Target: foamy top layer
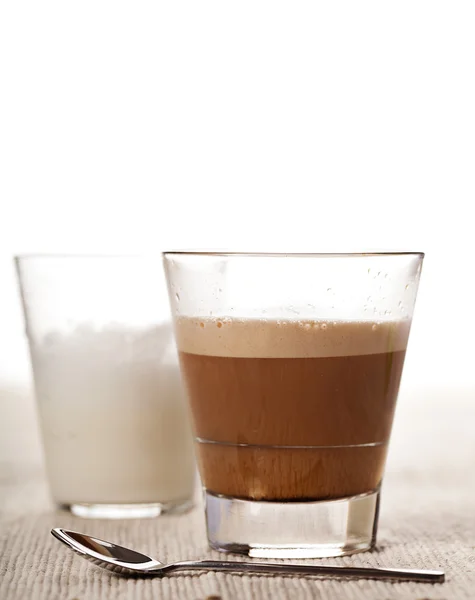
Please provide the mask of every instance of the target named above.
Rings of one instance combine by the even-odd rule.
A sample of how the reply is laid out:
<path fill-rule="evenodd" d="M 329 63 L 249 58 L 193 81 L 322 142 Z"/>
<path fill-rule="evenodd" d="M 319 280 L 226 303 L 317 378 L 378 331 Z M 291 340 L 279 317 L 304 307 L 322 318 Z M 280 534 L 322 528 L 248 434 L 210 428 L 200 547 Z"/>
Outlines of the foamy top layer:
<path fill-rule="evenodd" d="M 212 356 L 267 358 L 276 358 L 331 357 L 374 354 L 406 350 L 411 321 L 407 319 L 388 322 L 356 321 L 270 320 L 223 318 L 203 318 L 181 317 L 176 324 L 176 336 L 178 349 L 184 352 Z"/>

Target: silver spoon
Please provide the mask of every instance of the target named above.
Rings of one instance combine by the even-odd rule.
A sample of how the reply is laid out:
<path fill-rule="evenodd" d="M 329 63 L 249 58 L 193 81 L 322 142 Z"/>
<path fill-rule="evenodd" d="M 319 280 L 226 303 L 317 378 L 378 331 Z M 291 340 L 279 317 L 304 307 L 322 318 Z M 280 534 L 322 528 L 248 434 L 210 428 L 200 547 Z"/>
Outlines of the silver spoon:
<path fill-rule="evenodd" d="M 245 573 L 292 574 L 347 578 L 380 579 L 404 581 L 414 581 L 430 583 L 442 583 L 444 579 L 444 572 L 440 571 L 352 567 L 310 565 L 281 564 L 233 561 L 186 561 L 164 564 L 148 556 L 124 547 L 80 533 L 59 528 L 54 528 L 51 532 L 55 537 L 76 552 L 100 566 L 121 574 L 139 574 L 159 576 L 163 576 L 175 571 L 209 570 Z"/>

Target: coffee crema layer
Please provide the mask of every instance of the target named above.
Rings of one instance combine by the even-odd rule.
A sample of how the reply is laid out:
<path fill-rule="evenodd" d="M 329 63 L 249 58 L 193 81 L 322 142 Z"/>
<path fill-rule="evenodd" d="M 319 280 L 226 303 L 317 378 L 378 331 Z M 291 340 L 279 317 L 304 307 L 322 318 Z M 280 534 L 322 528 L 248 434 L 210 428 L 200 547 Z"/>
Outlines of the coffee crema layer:
<path fill-rule="evenodd" d="M 340 498 L 375 491 L 381 482 L 410 326 L 409 319 L 379 323 L 367 321 L 340 321 L 326 322 L 298 320 L 209 319 L 179 318 L 176 325 L 177 341 L 192 411 L 202 478 L 206 488 L 217 494 L 256 500 L 298 501 Z"/>
<path fill-rule="evenodd" d="M 203 355 L 242 358 L 282 358 L 329 357 L 374 354 L 406 350 L 411 321 L 407 319 L 381 322 L 371 321 L 326 321 L 304 320 L 238 319 L 226 317 L 218 318 L 198 318 L 180 317 L 176 324 L 176 335 L 179 351 Z"/>

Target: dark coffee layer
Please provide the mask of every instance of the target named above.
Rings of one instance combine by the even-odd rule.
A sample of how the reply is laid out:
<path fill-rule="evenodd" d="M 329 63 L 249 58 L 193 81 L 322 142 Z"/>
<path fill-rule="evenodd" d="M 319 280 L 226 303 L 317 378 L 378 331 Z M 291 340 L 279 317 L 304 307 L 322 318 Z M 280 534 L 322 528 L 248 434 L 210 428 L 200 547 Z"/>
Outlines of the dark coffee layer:
<path fill-rule="evenodd" d="M 310 501 L 342 498 L 369 492 L 377 489 L 382 479 L 387 448 L 386 444 L 374 447 L 367 446 L 318 449 L 282 449 L 213 445 L 198 443 L 197 448 L 202 479 L 206 488 L 215 493 L 243 499 L 278 501 Z"/>

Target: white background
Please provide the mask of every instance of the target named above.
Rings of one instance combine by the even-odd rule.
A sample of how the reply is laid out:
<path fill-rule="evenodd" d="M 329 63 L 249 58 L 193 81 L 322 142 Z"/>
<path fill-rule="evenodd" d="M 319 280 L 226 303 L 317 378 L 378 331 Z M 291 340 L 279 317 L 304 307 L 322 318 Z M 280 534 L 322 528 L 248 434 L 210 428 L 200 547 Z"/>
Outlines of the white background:
<path fill-rule="evenodd" d="M 403 385 L 449 388 L 475 386 L 473 343 L 473 222 L 469 210 L 475 193 L 475 5 L 471 2 L 249 2 L 100 2 L 4 1 L 0 5 L 0 376 L 8 385 L 28 381 L 29 373 L 11 254 L 25 252 L 141 252 L 183 247 L 302 251 L 389 249 L 420 250 L 427 252 Z"/>

